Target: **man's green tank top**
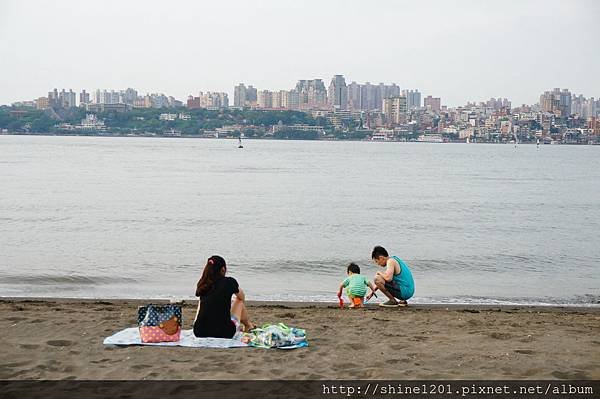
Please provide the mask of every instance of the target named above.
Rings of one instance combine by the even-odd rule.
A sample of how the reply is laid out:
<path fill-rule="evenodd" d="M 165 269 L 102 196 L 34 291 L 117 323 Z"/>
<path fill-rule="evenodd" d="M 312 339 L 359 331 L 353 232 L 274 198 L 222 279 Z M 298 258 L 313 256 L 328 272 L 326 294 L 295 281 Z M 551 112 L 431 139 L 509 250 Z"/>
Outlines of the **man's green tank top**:
<path fill-rule="evenodd" d="M 400 288 L 402 296 L 404 300 L 411 298 L 414 294 L 415 286 L 412 274 L 406 263 L 396 256 L 392 256 L 399 264 L 401 269 L 400 273 L 393 276 L 393 280 L 397 283 Z"/>

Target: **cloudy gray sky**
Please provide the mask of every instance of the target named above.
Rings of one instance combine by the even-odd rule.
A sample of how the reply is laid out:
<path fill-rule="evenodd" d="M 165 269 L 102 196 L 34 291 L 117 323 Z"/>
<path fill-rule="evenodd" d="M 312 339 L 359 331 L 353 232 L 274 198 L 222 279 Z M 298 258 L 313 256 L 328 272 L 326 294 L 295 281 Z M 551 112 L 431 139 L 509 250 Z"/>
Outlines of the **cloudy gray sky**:
<path fill-rule="evenodd" d="M 540 92 L 555 87 L 567 87 L 574 93 L 600 97 L 600 0 L 483 1 L 394 1 L 312 0 L 296 1 L 274 0 L 196 1 L 54 0 L 1 0 L 0 8 L 0 104 L 43 96 L 53 87 L 80 90 L 137 88 L 141 92 L 163 92 L 181 99 L 199 91 L 227 91 L 232 97 L 234 84 L 242 82 L 266 89 L 290 89 L 298 79 L 322 78 L 328 84 L 333 74 L 342 73 L 348 82 L 395 82 L 403 88 L 418 88 L 426 95 L 441 96 L 443 104 L 452 106 L 493 97 L 507 97 L 516 104 L 537 102 Z"/>

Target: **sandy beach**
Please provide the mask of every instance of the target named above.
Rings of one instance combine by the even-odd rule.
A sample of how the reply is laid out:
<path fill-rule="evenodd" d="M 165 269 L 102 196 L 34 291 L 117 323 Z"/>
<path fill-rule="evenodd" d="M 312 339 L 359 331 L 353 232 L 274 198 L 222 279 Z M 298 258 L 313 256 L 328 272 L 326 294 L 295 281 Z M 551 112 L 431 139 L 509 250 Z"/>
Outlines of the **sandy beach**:
<path fill-rule="evenodd" d="M 59 299 L 40 300 L 4 299 L 0 302 L 0 328 L 4 333 L 3 355 L 0 366 L 0 379 L 269 379 L 600 379 L 600 308 L 542 308 L 455 306 L 413 306 L 397 309 L 384 309 L 375 306 L 357 310 L 341 309 L 332 304 L 277 304 L 251 303 L 249 309 L 255 323 L 280 322 L 307 329 L 310 347 L 287 351 L 252 348 L 225 349 L 201 349 L 134 346 L 128 347 L 109 347 L 102 344 L 104 338 L 121 329 L 134 326 L 137 306 L 150 302 L 146 300 L 81 300 Z M 190 302 L 184 305 L 184 328 L 191 328 L 196 305 Z"/>

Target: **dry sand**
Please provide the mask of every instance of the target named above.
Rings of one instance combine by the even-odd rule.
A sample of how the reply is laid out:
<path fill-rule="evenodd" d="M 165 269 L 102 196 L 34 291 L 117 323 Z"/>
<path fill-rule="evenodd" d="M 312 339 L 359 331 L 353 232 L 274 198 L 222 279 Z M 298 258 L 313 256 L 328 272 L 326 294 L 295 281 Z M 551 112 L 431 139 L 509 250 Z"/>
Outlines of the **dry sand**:
<path fill-rule="evenodd" d="M 133 346 L 129 347 L 107 347 L 102 344 L 103 338 L 123 328 L 135 326 L 136 307 L 149 301 L 119 300 L 0 300 L 0 328 L 3 338 L 0 379 L 344 379 L 600 379 L 600 308 L 577 308 L 453 307 L 415 306 L 397 309 L 370 308 L 353 310 L 341 310 L 332 305 L 309 306 L 305 304 L 252 304 L 249 310 L 255 323 L 280 322 L 307 329 L 310 347 L 290 351 L 241 348 L 224 350 Z M 184 305 L 184 328 L 191 328 L 196 304 Z"/>

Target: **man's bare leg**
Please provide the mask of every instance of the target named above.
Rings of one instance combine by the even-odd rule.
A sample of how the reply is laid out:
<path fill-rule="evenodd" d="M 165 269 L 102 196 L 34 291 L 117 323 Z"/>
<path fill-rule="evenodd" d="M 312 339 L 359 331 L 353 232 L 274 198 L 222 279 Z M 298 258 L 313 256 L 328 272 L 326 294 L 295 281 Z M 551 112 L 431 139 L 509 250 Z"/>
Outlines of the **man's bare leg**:
<path fill-rule="evenodd" d="M 397 303 L 397 301 L 393 295 L 386 289 L 385 284 L 385 279 L 379 275 L 376 275 L 375 278 L 374 282 L 376 286 L 389 300 Z"/>

